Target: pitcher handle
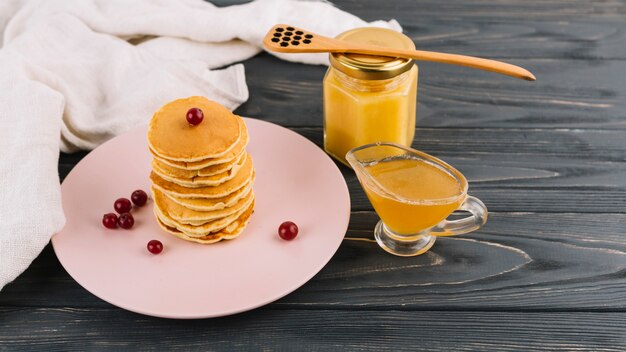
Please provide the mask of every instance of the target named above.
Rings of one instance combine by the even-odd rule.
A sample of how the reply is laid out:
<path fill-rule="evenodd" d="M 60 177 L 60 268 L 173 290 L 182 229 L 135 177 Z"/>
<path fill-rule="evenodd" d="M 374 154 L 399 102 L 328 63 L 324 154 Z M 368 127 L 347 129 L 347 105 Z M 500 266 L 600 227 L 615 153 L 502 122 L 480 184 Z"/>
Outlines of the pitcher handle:
<path fill-rule="evenodd" d="M 468 196 L 464 202 L 460 206 L 459 210 L 464 210 L 470 212 L 470 216 L 461 219 L 453 220 L 444 220 L 442 221 L 430 230 L 430 235 L 439 236 L 453 236 L 468 233 L 476 230 L 483 226 L 487 222 L 488 214 L 487 208 L 481 200 L 472 196 Z"/>

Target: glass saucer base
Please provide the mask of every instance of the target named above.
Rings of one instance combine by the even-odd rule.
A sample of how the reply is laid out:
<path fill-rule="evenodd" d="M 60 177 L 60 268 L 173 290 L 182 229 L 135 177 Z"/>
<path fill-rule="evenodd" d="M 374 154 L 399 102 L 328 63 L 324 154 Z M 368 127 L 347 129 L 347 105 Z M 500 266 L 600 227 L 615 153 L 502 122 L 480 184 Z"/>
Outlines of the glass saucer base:
<path fill-rule="evenodd" d="M 374 232 L 376 240 L 380 247 L 389 253 L 398 256 L 416 256 L 425 253 L 432 247 L 436 240 L 436 236 L 432 236 L 427 232 L 410 235 L 399 235 L 390 230 L 381 219 L 376 226 Z"/>

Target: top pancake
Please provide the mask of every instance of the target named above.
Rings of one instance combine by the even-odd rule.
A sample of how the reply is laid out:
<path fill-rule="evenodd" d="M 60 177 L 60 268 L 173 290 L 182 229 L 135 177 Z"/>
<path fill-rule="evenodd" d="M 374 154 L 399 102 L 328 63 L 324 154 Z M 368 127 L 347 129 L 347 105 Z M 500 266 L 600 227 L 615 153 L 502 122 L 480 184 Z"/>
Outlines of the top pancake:
<path fill-rule="evenodd" d="M 148 133 L 148 142 L 151 150 L 160 157 L 174 161 L 191 162 L 212 158 L 218 158 L 228 153 L 237 143 L 241 136 L 241 128 L 237 116 L 221 105 L 200 96 L 193 96 L 188 98 L 178 99 L 167 104 L 157 111 L 150 121 Z M 195 107 L 203 110 L 204 120 L 199 124 L 194 126 L 189 124 L 186 119 L 187 110 Z"/>
<path fill-rule="evenodd" d="M 159 155 L 152 149 L 149 150 L 159 162 L 182 170 L 201 170 L 213 166 L 228 163 L 230 163 L 242 155 L 249 141 L 249 137 L 245 123 L 241 117 L 236 116 L 240 130 L 240 137 L 237 143 L 225 153 L 221 156 L 216 158 L 210 158 L 191 162 L 187 162 L 170 160 Z"/>

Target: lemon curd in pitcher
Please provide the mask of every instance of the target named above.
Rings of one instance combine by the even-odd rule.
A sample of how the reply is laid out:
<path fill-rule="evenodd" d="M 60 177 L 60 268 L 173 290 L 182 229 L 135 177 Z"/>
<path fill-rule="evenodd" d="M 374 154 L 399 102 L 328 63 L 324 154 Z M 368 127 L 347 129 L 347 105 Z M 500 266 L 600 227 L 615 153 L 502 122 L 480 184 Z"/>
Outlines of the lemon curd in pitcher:
<path fill-rule="evenodd" d="M 466 178 L 456 169 L 438 158 L 408 147 L 395 143 L 377 142 L 358 147 L 349 151 L 346 156 L 366 194 L 381 219 L 374 228 L 374 237 L 381 248 L 392 254 L 400 256 L 413 256 L 422 254 L 429 250 L 439 236 L 453 236 L 475 231 L 486 223 L 488 215 L 487 207 L 477 198 L 467 194 L 469 185 Z M 457 209 L 470 214 L 462 218 L 446 219 Z"/>
<path fill-rule="evenodd" d="M 400 158 L 392 159 L 375 162 L 365 166 L 365 171 L 374 183 L 364 182 L 364 189 L 370 201 L 383 222 L 393 231 L 399 234 L 414 234 L 435 226 L 461 205 L 465 199 L 461 183 L 457 178 L 436 165 L 422 159 Z"/>

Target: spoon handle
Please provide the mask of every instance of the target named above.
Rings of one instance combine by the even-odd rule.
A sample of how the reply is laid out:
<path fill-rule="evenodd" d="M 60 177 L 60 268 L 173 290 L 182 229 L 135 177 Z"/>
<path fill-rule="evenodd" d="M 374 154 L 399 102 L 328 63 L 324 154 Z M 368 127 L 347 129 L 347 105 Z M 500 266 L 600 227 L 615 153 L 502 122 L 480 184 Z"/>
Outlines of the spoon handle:
<path fill-rule="evenodd" d="M 463 55 L 417 50 L 408 50 L 380 47 L 372 45 L 358 45 L 350 44 L 337 40 L 330 52 L 346 52 L 370 55 L 388 56 L 409 58 L 421 61 L 428 61 L 469 67 L 498 73 L 530 81 L 535 81 L 536 79 L 532 73 L 521 67 L 503 62 L 494 60 Z"/>
<path fill-rule="evenodd" d="M 266 35 L 263 42 L 266 49 L 284 53 L 311 53 L 330 52 L 351 53 L 391 57 L 400 57 L 423 61 L 429 61 L 464 66 L 494 72 L 530 81 L 536 81 L 535 75 L 521 67 L 499 61 L 462 55 L 427 51 L 397 49 L 375 45 L 357 44 L 324 36 L 285 24 L 278 24 L 271 28 Z"/>

